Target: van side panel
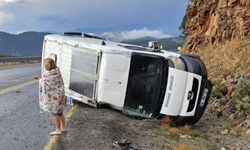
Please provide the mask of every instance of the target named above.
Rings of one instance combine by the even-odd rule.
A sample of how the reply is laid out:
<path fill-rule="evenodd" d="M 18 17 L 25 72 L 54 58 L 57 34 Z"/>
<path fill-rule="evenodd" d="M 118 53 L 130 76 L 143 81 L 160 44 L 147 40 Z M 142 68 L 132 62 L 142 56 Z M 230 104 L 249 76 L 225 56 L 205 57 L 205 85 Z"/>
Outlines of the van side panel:
<path fill-rule="evenodd" d="M 60 50 L 60 48 L 59 43 L 52 41 L 46 40 L 44 43 L 44 48 L 43 59 L 48 58 L 49 58 L 53 55 L 52 54 L 58 55 L 58 54 Z"/>
<path fill-rule="evenodd" d="M 43 50 L 42 65 L 43 63 L 43 59 L 50 58 L 55 59 L 53 60 L 57 59 L 56 60 L 57 65 L 61 63 L 61 59 L 58 59 L 58 58 L 60 51 L 60 47 L 59 43 L 55 41 L 45 40 L 44 43 Z M 43 72 L 43 64 L 42 66 L 42 74 Z"/>
<path fill-rule="evenodd" d="M 56 56 L 56 61 L 57 65 L 60 69 L 62 76 L 64 80 L 65 89 L 68 89 L 69 85 L 70 72 L 71 60 L 72 51 L 70 46 L 64 45 L 61 43 L 57 41 L 50 40 L 46 40 L 44 43 L 43 59 L 48 58 L 53 58 L 53 60 Z"/>
<path fill-rule="evenodd" d="M 90 52 L 92 57 L 92 55 L 98 57 L 98 50 L 92 50 L 81 47 L 76 46 L 70 43 L 65 42 L 62 40 L 58 39 L 56 40 L 52 38 L 46 38 L 44 42 L 43 55 L 43 59 L 46 58 L 52 58 L 56 61 L 57 65 L 60 69 L 64 81 L 65 89 L 65 95 L 70 96 L 74 99 L 90 105 L 96 107 L 95 97 L 87 97 L 87 95 L 82 95 L 80 91 L 76 92 L 76 91 L 71 89 L 72 87 L 73 79 L 71 74 L 73 69 L 77 67 L 80 69 L 75 69 L 76 71 L 82 73 L 79 75 L 85 75 L 85 77 L 79 76 L 80 78 L 78 83 L 82 85 L 86 85 L 87 84 L 83 83 L 83 79 L 86 79 L 86 73 L 83 72 L 89 72 L 84 67 L 90 64 L 86 64 L 84 58 L 83 60 L 79 59 L 77 60 L 71 57 L 74 51 L 75 55 L 83 55 L 87 57 Z M 96 77 L 96 72 L 93 72 L 90 76 L 94 81 L 92 82 L 96 82 L 97 78 Z M 97 61 L 92 62 L 90 62 L 96 66 L 97 66 Z M 72 61 L 77 61 L 72 67 Z M 94 91 L 95 86 L 92 91 L 94 96 L 95 89 Z M 92 70 L 96 70 L 92 64 L 91 68 L 93 66 Z M 75 87 L 79 89 L 79 86 Z M 82 89 L 80 90 L 85 90 L 86 92 L 86 89 Z M 78 72 L 77 77 L 78 77 L 79 73 Z"/>
<path fill-rule="evenodd" d="M 70 96 L 71 96 L 75 99 L 82 102 L 96 107 L 97 104 L 95 94 L 96 96 L 96 83 L 98 79 L 97 70 L 98 72 L 98 65 L 99 51 L 95 49 L 91 49 L 84 47 L 83 47 L 76 45 L 72 45 L 65 43 L 66 44 L 61 47 L 69 46 L 71 50 L 70 69 L 69 67 L 70 76 L 68 76 L 69 83 L 69 87 L 66 89 L 66 93 Z"/>
<path fill-rule="evenodd" d="M 131 54 L 121 54 L 103 53 L 102 56 L 100 70 L 98 86 L 98 93 L 97 100 L 99 104 L 104 103 L 109 104 L 113 107 L 117 109 L 122 110 L 124 104 L 126 91 L 128 80 L 129 70 L 130 66 Z"/>
<path fill-rule="evenodd" d="M 163 114 L 173 116 L 178 116 L 180 113 L 182 106 L 185 93 L 187 80 L 188 76 L 188 73 L 184 71 L 176 69 L 170 67 L 169 70 L 168 80 L 167 85 L 166 93 L 164 99 L 164 100 L 160 113 Z"/>
<path fill-rule="evenodd" d="M 62 57 L 62 61 L 59 65 L 64 81 L 65 89 L 69 89 L 70 79 L 70 71 L 71 63 L 72 55 L 72 51 L 71 47 L 67 45 L 63 45 L 61 48 L 62 53 L 61 57 L 62 55 L 61 59 Z"/>

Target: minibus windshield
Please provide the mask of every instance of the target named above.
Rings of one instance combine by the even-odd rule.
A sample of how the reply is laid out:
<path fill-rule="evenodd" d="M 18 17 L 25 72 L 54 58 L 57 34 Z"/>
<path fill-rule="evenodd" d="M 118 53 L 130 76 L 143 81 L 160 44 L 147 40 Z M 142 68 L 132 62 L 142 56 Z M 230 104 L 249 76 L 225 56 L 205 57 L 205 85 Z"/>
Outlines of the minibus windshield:
<path fill-rule="evenodd" d="M 159 56 L 153 55 L 143 54 L 137 53 L 133 53 L 131 60 L 131 64 L 130 69 L 127 89 L 124 108 L 128 113 L 137 113 L 133 115 L 147 117 L 151 117 L 158 114 L 162 105 L 166 87 L 168 67 L 166 59 Z"/>

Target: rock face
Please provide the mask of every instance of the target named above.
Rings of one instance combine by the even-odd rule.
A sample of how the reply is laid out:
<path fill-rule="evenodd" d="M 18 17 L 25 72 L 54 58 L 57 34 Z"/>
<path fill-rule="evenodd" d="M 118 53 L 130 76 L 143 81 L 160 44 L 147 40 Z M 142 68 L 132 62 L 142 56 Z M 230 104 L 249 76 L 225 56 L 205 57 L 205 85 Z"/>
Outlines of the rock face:
<path fill-rule="evenodd" d="M 183 50 L 187 51 L 191 51 L 196 50 L 199 46 L 203 46 L 209 44 L 217 44 L 226 40 L 229 40 L 233 38 L 241 38 L 250 37 L 250 0 L 192 0 L 191 6 L 187 13 L 187 21 L 185 25 L 185 28 L 188 34 L 188 36 L 183 48 Z"/>

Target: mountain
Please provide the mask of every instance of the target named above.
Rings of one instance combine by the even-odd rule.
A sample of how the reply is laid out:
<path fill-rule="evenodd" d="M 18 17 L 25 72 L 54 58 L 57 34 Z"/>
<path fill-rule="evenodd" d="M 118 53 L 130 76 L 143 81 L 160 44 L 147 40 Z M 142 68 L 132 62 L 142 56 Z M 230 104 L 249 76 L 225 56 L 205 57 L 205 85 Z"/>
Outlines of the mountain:
<path fill-rule="evenodd" d="M 18 34 L 11 34 L 3 32 L 0 32 L 0 53 L 1 55 L 16 56 L 41 56 L 43 40 L 44 36 L 51 33 L 41 32 L 25 32 Z"/>
<path fill-rule="evenodd" d="M 3 55 L 12 56 L 41 56 L 43 40 L 44 36 L 52 33 L 44 32 L 25 32 L 18 34 L 11 34 L 3 32 L 0 32 L 0 56 L 5 56 Z M 149 41 L 158 41 L 163 45 L 163 49 L 172 50 L 176 50 L 178 46 L 182 46 L 183 42 L 182 38 L 176 37 L 163 38 L 147 37 L 143 37 L 143 38 L 127 40 L 120 41 L 122 42 L 136 45 L 147 46 Z"/>
<path fill-rule="evenodd" d="M 158 41 L 163 47 L 163 49 L 170 50 L 177 50 L 178 47 L 183 45 L 184 41 L 182 38 L 178 37 L 159 38 L 149 37 L 143 37 L 143 38 L 127 40 L 120 41 L 123 43 L 126 43 L 131 44 L 143 46 L 147 47 L 148 46 L 148 42 L 151 41 Z"/>

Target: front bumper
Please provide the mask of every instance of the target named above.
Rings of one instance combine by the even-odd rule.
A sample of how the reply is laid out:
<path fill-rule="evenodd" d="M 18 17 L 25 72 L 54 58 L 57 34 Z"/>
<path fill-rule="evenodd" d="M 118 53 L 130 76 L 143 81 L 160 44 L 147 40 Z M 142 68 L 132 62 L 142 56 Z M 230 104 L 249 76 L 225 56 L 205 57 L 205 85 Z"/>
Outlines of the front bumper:
<path fill-rule="evenodd" d="M 212 85 L 211 81 L 206 79 L 202 79 L 201 87 L 200 89 L 200 93 L 198 99 L 197 105 L 194 116 L 196 118 L 200 118 L 203 114 L 205 110 L 207 104 L 212 90 Z"/>

